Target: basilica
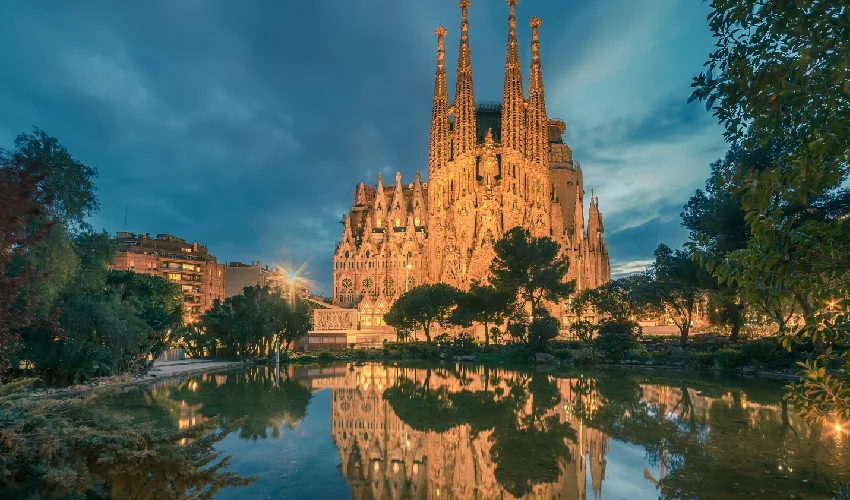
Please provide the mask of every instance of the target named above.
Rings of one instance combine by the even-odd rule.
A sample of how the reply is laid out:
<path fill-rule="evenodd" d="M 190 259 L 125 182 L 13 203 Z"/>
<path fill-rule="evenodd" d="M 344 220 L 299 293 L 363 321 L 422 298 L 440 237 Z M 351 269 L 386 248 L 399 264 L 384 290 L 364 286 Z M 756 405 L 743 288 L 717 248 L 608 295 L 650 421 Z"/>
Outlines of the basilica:
<path fill-rule="evenodd" d="M 376 322 L 398 296 L 419 284 L 442 282 L 464 289 L 475 281 L 486 283 L 496 240 L 509 229 L 521 225 L 534 236 L 548 236 L 559 242 L 570 263 L 569 279 L 575 280 L 578 289 L 597 287 L 610 279 L 610 266 L 597 197 L 585 197 L 582 169 L 563 140 L 566 123 L 547 115 L 539 49 L 540 18 L 532 18 L 531 60 L 526 97 L 520 63 L 516 26 L 516 0 L 509 0 L 508 38 L 502 103 L 475 103 L 468 17 L 469 0 L 461 0 L 460 42 L 454 103 L 448 101 L 444 40 L 447 30 L 441 26 L 436 30 L 437 56 L 426 183 L 417 169 L 413 182 L 404 182 L 399 172 L 391 180 L 378 175 L 376 185 L 357 184 L 350 212 L 344 216 L 342 237 L 334 252 L 333 299 L 335 306 L 356 308 Z M 556 318 L 565 315 L 565 305 L 554 304 Z M 585 224 L 585 204 L 589 215 Z"/>

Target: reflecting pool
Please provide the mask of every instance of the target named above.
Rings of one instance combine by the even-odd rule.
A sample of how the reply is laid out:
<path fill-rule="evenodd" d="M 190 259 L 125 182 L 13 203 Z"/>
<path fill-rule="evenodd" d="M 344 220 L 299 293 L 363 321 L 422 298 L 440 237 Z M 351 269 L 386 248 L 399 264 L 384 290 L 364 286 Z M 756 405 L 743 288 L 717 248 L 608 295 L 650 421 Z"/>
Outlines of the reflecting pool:
<path fill-rule="evenodd" d="M 551 370 L 519 370 L 471 365 L 349 364 L 318 367 L 253 368 L 202 375 L 132 388 L 106 401 L 110 410 L 181 429 L 217 415 L 222 426 L 243 419 L 238 429 L 216 445 L 218 451 L 231 457 L 229 470 L 258 479 L 247 487 L 222 491 L 216 498 L 499 499 L 625 499 L 850 498 L 850 433 L 838 422 L 808 427 L 782 400 L 782 382 L 676 372 L 629 369 L 583 371 Z"/>

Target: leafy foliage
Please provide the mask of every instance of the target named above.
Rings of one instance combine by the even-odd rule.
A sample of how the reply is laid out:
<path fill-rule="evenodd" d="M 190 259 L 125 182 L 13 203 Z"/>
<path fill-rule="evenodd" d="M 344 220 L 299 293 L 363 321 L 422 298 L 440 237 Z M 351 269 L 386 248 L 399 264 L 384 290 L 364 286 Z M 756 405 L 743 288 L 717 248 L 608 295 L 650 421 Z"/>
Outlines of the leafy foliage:
<path fill-rule="evenodd" d="M 3 391 L 0 400 L 0 486 L 4 492 L 4 498 L 126 498 L 149 499 L 169 498 L 200 499 L 211 498 L 224 488 L 244 486 L 254 480 L 226 471 L 230 457 L 222 458 L 213 446 L 231 432 L 240 422 L 217 429 L 219 423 L 215 418 L 183 430 L 162 429 L 149 425 L 134 424 L 129 419 L 116 416 L 95 405 L 92 397 L 53 399 L 21 395 L 16 391 Z"/>
<path fill-rule="evenodd" d="M 495 243 L 494 248 L 496 255 L 491 265 L 491 283 L 498 290 L 531 307 L 531 318 L 536 317 L 544 306 L 544 301 L 555 302 L 567 298 L 574 290 L 574 282 L 564 282 L 570 265 L 567 258 L 561 255 L 559 244 L 550 238 L 544 237 L 532 237 L 527 229 L 516 227 L 508 231 L 505 237 Z"/>
<path fill-rule="evenodd" d="M 35 199 L 37 178 L 10 167 L 5 162 L 0 169 L 0 377 L 9 369 L 7 357 L 20 347 L 19 329 L 34 322 L 35 305 L 32 294 L 23 286 L 29 277 L 22 273 L 11 275 L 7 272 L 7 267 L 14 257 L 19 257 L 27 246 L 31 245 L 40 235 L 26 230 L 31 220 L 39 218 L 44 214 Z"/>
<path fill-rule="evenodd" d="M 549 303 L 563 300 L 573 293 L 575 286 L 574 282 L 565 280 L 570 265 L 567 259 L 561 254 L 559 244 L 550 238 L 544 237 L 532 237 L 528 230 L 516 226 L 494 245 L 496 256 L 491 264 L 491 284 L 498 292 L 511 299 L 508 305 L 508 334 L 522 342 L 533 344 L 536 348 L 543 349 L 549 341 L 558 335 L 558 324 L 557 319 L 551 318 L 545 306 Z"/>
<path fill-rule="evenodd" d="M 583 290 L 582 295 L 587 298 L 579 298 L 577 302 L 585 299 L 596 309 L 597 313 L 619 322 L 633 322 L 635 318 L 649 314 L 658 314 L 660 310 L 655 287 L 654 276 L 649 273 L 638 273 L 612 280 L 597 288 Z"/>
<path fill-rule="evenodd" d="M 307 334 L 312 327 L 312 320 L 307 308 L 301 301 L 292 306 L 275 290 L 267 286 L 246 286 L 240 294 L 228 298 L 223 302 L 215 300 L 211 308 L 201 316 L 200 325 L 203 332 L 192 332 L 190 338 L 194 345 L 212 347 L 218 345 L 225 346 L 230 352 L 243 358 L 252 354 L 262 356 L 270 354 L 278 341 L 287 350 L 295 342 Z"/>
<path fill-rule="evenodd" d="M 449 319 L 461 296 L 461 292 L 452 286 L 443 283 L 419 285 L 401 295 L 393 304 L 384 317 L 386 324 L 395 328 L 410 331 L 423 329 L 427 344 L 431 343 L 431 329 L 434 324 L 445 326 L 449 324 Z"/>
<path fill-rule="evenodd" d="M 671 318 L 680 331 L 680 342 L 683 347 L 686 345 L 696 309 L 697 303 L 701 299 L 708 276 L 704 269 L 696 262 L 691 259 L 688 254 L 679 249 L 673 250 L 661 243 L 655 252 L 656 260 L 651 270 L 653 280 L 653 284 L 651 293 L 657 304 L 671 311 Z"/>
<path fill-rule="evenodd" d="M 850 227 L 850 196 L 844 187 L 850 166 L 850 86 L 848 82 L 850 40 L 845 36 L 850 26 L 847 3 L 830 1 L 790 2 L 779 0 L 737 0 L 713 3 L 708 22 L 716 40 L 716 49 L 706 62 L 707 71 L 694 79 L 694 99 L 701 99 L 724 126 L 728 142 L 747 151 L 756 151 L 772 143 L 790 143 L 763 168 L 747 168 L 735 179 L 751 236 L 746 246 L 707 264 L 720 282 L 767 296 L 776 303 L 793 297 L 802 312 L 804 324 L 799 330 L 785 333 L 782 341 L 786 348 L 809 338 L 818 349 L 819 358 L 803 364 L 803 382 L 797 386 L 791 399 L 813 419 L 830 414 L 850 416 L 850 370 L 846 369 L 850 357 L 834 352 L 829 346 L 850 339 Z M 834 361 L 843 367 L 830 375 L 827 369 Z"/>
<path fill-rule="evenodd" d="M 470 286 L 469 292 L 461 292 L 458 296 L 457 307 L 449 318 L 450 323 L 462 326 L 468 326 L 475 322 L 483 325 L 485 333 L 485 345 L 489 345 L 492 338 L 489 325 L 498 325 L 503 321 L 508 312 L 508 307 L 511 301 L 511 297 L 502 291 L 492 286 L 480 284 L 476 282 Z"/>
<path fill-rule="evenodd" d="M 600 323 L 597 336 L 594 340 L 593 345 L 610 361 L 617 361 L 622 360 L 626 353 L 636 347 L 641 333 L 640 327 L 632 321 L 624 321 L 608 320 Z"/>

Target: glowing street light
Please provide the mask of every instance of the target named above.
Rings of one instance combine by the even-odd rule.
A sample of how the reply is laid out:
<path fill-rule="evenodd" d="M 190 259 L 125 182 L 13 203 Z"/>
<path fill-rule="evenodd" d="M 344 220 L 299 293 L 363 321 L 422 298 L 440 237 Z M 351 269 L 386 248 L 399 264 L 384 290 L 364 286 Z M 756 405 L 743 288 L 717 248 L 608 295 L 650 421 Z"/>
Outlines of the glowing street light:
<path fill-rule="evenodd" d="M 293 271 L 288 273 L 289 290 L 290 300 L 290 304 L 294 306 L 295 304 L 295 283 L 297 278 L 297 274 Z"/>

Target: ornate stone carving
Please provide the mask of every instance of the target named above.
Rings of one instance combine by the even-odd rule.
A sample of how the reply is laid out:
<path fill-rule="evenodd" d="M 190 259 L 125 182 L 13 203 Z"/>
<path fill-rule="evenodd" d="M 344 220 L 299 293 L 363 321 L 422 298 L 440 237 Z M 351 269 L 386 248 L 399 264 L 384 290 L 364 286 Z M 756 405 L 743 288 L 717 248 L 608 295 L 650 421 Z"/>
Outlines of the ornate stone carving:
<path fill-rule="evenodd" d="M 316 309 L 313 311 L 314 317 L 314 331 L 328 331 L 353 330 L 357 328 L 357 310 L 329 309 Z"/>

